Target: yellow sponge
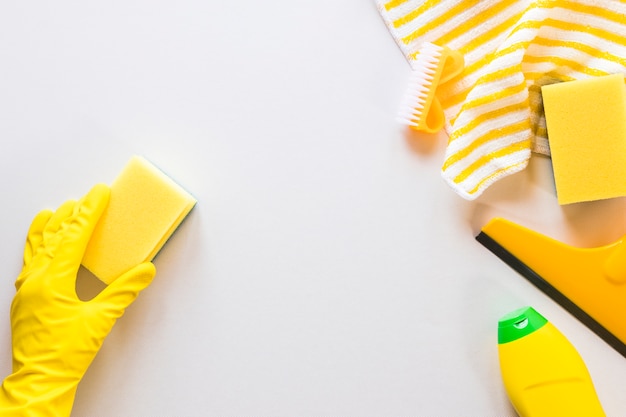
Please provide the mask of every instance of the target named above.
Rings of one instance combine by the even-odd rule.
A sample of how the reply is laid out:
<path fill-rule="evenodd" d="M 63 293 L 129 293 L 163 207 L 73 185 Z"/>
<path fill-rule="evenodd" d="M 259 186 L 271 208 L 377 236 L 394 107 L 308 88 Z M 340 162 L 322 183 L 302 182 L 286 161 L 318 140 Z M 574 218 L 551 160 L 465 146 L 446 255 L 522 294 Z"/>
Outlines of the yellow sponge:
<path fill-rule="evenodd" d="M 153 259 L 165 243 L 195 205 L 196 200 L 170 178 L 142 157 L 134 156 L 112 184 L 109 204 L 95 229 L 81 264 L 107 285 L 135 265 Z"/>
<path fill-rule="evenodd" d="M 615 74 L 543 86 L 542 91 L 549 143 L 559 205 L 565 204 L 626 196 L 626 90 L 623 74 Z"/>

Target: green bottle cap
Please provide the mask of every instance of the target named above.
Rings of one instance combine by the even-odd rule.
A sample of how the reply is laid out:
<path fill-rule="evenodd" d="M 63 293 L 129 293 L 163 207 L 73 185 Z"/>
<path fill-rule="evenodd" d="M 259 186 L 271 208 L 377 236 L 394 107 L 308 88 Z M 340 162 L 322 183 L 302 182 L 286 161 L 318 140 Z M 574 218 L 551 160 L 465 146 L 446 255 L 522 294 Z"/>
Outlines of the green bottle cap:
<path fill-rule="evenodd" d="M 502 344 L 514 341 L 530 334 L 544 326 L 549 321 L 531 307 L 523 307 L 503 316 L 498 323 L 498 343 Z"/>

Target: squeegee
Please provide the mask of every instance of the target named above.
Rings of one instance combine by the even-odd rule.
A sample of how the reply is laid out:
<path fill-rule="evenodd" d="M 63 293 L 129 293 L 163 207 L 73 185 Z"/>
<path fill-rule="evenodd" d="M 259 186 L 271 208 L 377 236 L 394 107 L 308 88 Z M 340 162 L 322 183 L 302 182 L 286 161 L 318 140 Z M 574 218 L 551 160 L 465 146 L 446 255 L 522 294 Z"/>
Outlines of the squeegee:
<path fill-rule="evenodd" d="M 483 227 L 476 238 L 479 242 L 564 308 L 620 353 L 626 357 L 626 243 L 623 238 L 606 246 L 591 248 L 579 248 L 568 245 L 502 218 L 495 218 Z"/>

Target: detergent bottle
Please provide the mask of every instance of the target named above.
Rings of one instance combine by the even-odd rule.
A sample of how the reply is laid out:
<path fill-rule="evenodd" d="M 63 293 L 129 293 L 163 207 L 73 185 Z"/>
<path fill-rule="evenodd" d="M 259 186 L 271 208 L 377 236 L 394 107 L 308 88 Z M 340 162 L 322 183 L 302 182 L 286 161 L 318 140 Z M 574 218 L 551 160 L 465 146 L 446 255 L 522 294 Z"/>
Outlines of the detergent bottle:
<path fill-rule="evenodd" d="M 498 348 L 501 373 L 508 396 L 518 414 L 522 417 L 586 417 L 605 416 L 586 366 L 576 349 L 556 327 L 531 307 L 525 307 L 507 314 L 498 321 Z"/>

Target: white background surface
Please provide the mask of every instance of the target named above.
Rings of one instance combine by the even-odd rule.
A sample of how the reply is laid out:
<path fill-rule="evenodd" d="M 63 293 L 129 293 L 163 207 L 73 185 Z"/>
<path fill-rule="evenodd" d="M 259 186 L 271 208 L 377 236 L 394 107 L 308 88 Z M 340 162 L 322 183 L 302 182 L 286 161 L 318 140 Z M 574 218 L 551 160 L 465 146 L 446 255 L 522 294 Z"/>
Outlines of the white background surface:
<path fill-rule="evenodd" d="M 112 1 L 4 2 L 0 5 L 0 184 L 3 196 L 0 226 L 0 373 L 10 373 L 9 309 L 28 225 L 37 211 L 83 195 L 95 182 L 111 182 L 133 154 L 141 154 L 159 166 L 199 199 L 194 211 L 156 260 L 157 278 L 116 325 L 80 386 L 72 416 L 465 416 L 515 416 L 501 385 L 496 351 L 496 323 L 500 316 L 523 305 L 533 305 L 566 334 L 585 358 L 608 416 L 626 415 L 626 360 L 474 240 L 481 226 L 492 216 L 503 216 L 571 244 L 591 246 L 613 242 L 626 231 L 622 199 L 561 207 L 557 205 L 549 159 L 535 156 L 526 170 L 497 183 L 475 202 L 462 201 L 439 177 L 446 137 L 422 137 L 408 133 L 394 121 L 410 70 L 370 0 L 298 2 L 267 1 L 119 0 Z"/>

